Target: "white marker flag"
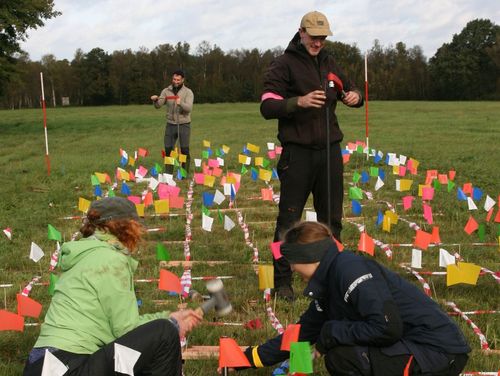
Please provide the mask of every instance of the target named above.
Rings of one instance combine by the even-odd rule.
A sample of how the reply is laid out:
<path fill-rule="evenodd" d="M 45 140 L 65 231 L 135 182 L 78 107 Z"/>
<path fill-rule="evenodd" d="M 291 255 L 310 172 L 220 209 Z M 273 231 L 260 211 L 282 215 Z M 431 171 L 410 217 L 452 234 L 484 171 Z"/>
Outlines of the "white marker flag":
<path fill-rule="evenodd" d="M 214 219 L 204 214 L 202 214 L 202 229 L 206 231 L 210 231 L 211 232 L 213 221 Z"/>
<path fill-rule="evenodd" d="M 377 191 L 385 184 L 381 178 L 379 177 L 381 176 L 377 176 L 377 181 L 375 185 L 375 190 Z"/>
<path fill-rule="evenodd" d="M 472 198 L 471 197 L 467 197 L 468 207 L 469 210 L 477 210 L 477 207 L 474 202 Z"/>
<path fill-rule="evenodd" d="M 310 221 L 317 222 L 317 213 L 313 211 L 306 211 L 306 215 L 305 218 L 306 221 Z"/>
<path fill-rule="evenodd" d="M 46 349 L 44 359 L 42 371 L 40 376 L 63 376 L 67 372 L 68 368 L 65 364 L 60 361 L 59 359 Z"/>
<path fill-rule="evenodd" d="M 230 220 L 232 219 L 226 215 L 224 217 L 224 229 L 227 231 L 231 231 L 235 226 L 235 225 L 234 221 Z"/>
<path fill-rule="evenodd" d="M 484 210 L 488 212 L 492 209 L 491 208 L 497 203 L 488 195 L 487 194 L 486 200 L 484 204 Z"/>
<path fill-rule="evenodd" d="M 115 366 L 115 372 L 118 372 L 132 376 L 134 376 L 133 369 L 135 365 L 141 354 L 141 353 L 137 351 L 122 345 L 115 343 L 114 348 L 115 353 L 114 356 L 115 363 L 114 368 Z"/>
<path fill-rule="evenodd" d="M 455 264 L 455 257 L 452 255 L 446 250 L 442 248 L 440 248 L 439 253 L 439 266 L 442 267 L 446 268 L 449 265 Z"/>
<path fill-rule="evenodd" d="M 217 189 L 214 196 L 214 200 L 213 201 L 218 205 L 219 205 L 225 200 L 225 196 Z"/>
<path fill-rule="evenodd" d="M 44 256 L 44 252 L 43 251 L 36 243 L 32 242 L 31 244 L 30 255 L 29 257 L 35 262 L 37 262 Z"/>
<path fill-rule="evenodd" d="M 421 269 L 422 267 L 422 251 L 417 249 L 412 249 L 412 254 L 411 267 Z"/>

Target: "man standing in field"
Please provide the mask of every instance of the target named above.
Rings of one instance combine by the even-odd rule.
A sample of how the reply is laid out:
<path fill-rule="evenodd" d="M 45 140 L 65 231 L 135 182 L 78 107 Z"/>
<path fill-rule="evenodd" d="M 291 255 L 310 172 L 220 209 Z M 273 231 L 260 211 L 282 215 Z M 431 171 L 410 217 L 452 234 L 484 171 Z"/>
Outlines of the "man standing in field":
<path fill-rule="evenodd" d="M 328 21 L 325 15 L 314 10 L 303 16 L 299 29 L 283 54 L 273 61 L 265 75 L 260 110 L 265 119 L 278 119 L 278 138 L 284 148 L 277 166 L 280 182 L 280 200 L 274 240 L 279 241 L 282 234 L 294 223 L 301 219 L 302 212 L 311 191 L 318 221 L 331 224 L 331 232 L 340 241 L 343 194 L 343 164 L 340 147 L 343 136 L 335 114 L 337 99 L 349 107 L 362 107 L 363 99 L 360 93 L 337 65 L 332 55 L 323 50 L 327 36 L 332 35 Z M 291 275 L 290 264 L 283 258 L 274 261 L 275 290 L 278 296 L 291 301 L 294 297 L 291 285 Z M 327 76 L 330 72 L 336 74 L 343 82 L 344 91 L 327 87 Z M 330 133 L 330 171 L 327 171 L 327 126 Z M 331 217 L 328 219 L 328 175 L 331 183 Z M 325 121 L 329 116 L 329 124 Z"/>
<path fill-rule="evenodd" d="M 169 157 L 179 137 L 180 150 L 181 154 L 186 156 L 186 161 L 181 165 L 185 170 L 189 171 L 190 159 L 189 145 L 190 141 L 191 115 L 193 106 L 194 96 L 193 91 L 184 85 L 185 74 L 183 70 L 177 70 L 173 73 L 171 85 L 161 91 L 160 96 L 156 95 L 151 96 L 154 106 L 158 109 L 166 103 L 167 109 L 167 121 L 164 138 L 165 155 Z M 172 174 L 174 165 L 166 164 L 166 172 Z"/>

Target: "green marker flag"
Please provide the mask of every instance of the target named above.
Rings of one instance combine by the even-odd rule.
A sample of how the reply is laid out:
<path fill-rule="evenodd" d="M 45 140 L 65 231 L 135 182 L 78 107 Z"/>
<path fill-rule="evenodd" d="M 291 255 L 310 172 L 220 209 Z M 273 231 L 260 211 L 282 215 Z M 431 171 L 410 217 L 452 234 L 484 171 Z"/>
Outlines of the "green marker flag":
<path fill-rule="evenodd" d="M 361 176 L 356 170 L 353 174 L 353 182 L 355 183 L 359 182 L 359 181 L 361 177 Z"/>
<path fill-rule="evenodd" d="M 312 361 L 311 350 L 309 342 L 292 342 L 290 345 L 290 368 L 289 370 L 291 374 L 298 373 L 313 374 L 313 365 Z"/>
<path fill-rule="evenodd" d="M 48 224 L 48 239 L 51 240 L 62 241 L 62 237 L 60 232 L 53 227 L 52 225 Z"/>
<path fill-rule="evenodd" d="M 241 172 L 242 175 L 246 174 L 248 171 L 248 169 L 244 166 L 246 165 L 242 165 Z"/>
<path fill-rule="evenodd" d="M 434 179 L 433 182 L 433 187 L 435 191 L 440 191 L 441 189 L 441 185 L 438 179 Z"/>
<path fill-rule="evenodd" d="M 108 192 L 108 197 L 114 197 L 116 196 L 114 190 L 110 189 Z"/>
<path fill-rule="evenodd" d="M 349 190 L 349 199 L 363 200 L 363 194 L 361 188 L 357 187 L 350 187 Z"/>
<path fill-rule="evenodd" d="M 225 221 L 224 220 L 222 213 L 221 213 L 219 208 L 218 207 L 217 212 L 219 221 L 221 224 Z"/>
<path fill-rule="evenodd" d="M 448 179 L 447 191 L 450 192 L 451 192 L 454 187 L 455 187 L 455 183 L 453 181 L 449 180 Z"/>
<path fill-rule="evenodd" d="M 156 257 L 158 261 L 170 261 L 170 256 L 167 249 L 166 249 L 165 245 L 161 243 L 157 243 L 156 252 Z"/>
<path fill-rule="evenodd" d="M 377 167 L 370 167 L 370 176 L 373 177 L 378 177 L 379 173 L 379 168 Z"/>
<path fill-rule="evenodd" d="M 263 162 L 262 167 L 265 169 L 269 166 L 270 162 L 268 159 L 264 158 L 263 157 Z"/>
<path fill-rule="evenodd" d="M 216 150 L 215 148 L 215 153 L 216 157 L 221 157 L 221 152 L 219 148 L 217 148 Z"/>
<path fill-rule="evenodd" d="M 158 173 L 162 173 L 164 169 L 163 166 L 158 163 L 155 163 L 155 169 L 157 172 Z"/>
<path fill-rule="evenodd" d="M 184 168 L 180 167 L 180 173 L 183 178 L 186 178 L 187 176 L 187 172 Z"/>
<path fill-rule="evenodd" d="M 485 241 L 486 228 L 484 223 L 480 223 L 478 229 L 478 236 L 480 241 L 483 242 Z"/>
<path fill-rule="evenodd" d="M 208 208 L 203 205 L 202 206 L 202 213 L 206 215 L 206 216 L 210 216 L 210 212 Z"/>
<path fill-rule="evenodd" d="M 202 153 L 202 159 L 207 159 L 209 158 L 209 154 L 208 150 L 203 150 Z"/>
<path fill-rule="evenodd" d="M 54 295 L 55 285 L 57 282 L 59 278 L 58 275 L 51 273 L 50 276 L 48 292 L 50 293 L 48 294 L 52 296 Z"/>
<path fill-rule="evenodd" d="M 364 150 L 362 145 L 358 145 L 356 151 L 359 153 L 363 153 L 363 149 Z"/>
<path fill-rule="evenodd" d="M 173 159 L 174 165 L 175 167 L 179 167 L 179 161 L 175 158 Z"/>
<path fill-rule="evenodd" d="M 91 182 L 92 186 L 100 185 L 99 179 L 93 174 L 91 176 Z"/>

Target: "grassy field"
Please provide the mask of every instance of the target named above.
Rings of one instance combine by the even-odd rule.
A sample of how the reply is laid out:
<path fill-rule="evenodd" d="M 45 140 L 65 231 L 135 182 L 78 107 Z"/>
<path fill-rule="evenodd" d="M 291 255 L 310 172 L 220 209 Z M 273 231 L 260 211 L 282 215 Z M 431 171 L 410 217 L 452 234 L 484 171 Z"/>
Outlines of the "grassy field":
<path fill-rule="evenodd" d="M 500 102 L 372 102 L 370 106 L 370 146 L 380 151 L 410 157 L 420 162 L 418 175 L 407 177 L 414 180 L 411 192 L 396 192 L 392 168 L 381 162 L 377 164 L 356 152 L 346 165 L 343 240 L 348 248 L 356 250 L 360 232 L 350 221 L 365 225 L 369 235 L 387 244 L 412 243 L 415 232 L 402 220 L 387 233 L 375 224 L 378 211 L 386 212 L 390 203 L 402 218 L 417 224 L 428 233 L 433 229 L 423 218 L 421 200 L 417 198 L 412 209 L 404 212 L 400 199 L 407 194 L 418 195 L 418 184 L 423 184 L 427 170 L 438 170 L 441 175 L 456 170 L 455 187 L 450 193 L 443 184 L 431 202 L 435 225 L 439 227 L 443 247 L 451 253 L 459 252 L 463 259 L 494 271 L 499 271 L 499 223 L 487 222 L 483 205 L 487 194 L 496 201 L 493 217 L 497 214 L 500 189 Z M 1 308 L 16 312 L 16 295 L 36 275 L 48 282 L 50 255 L 55 250 L 55 242 L 47 239 L 47 224 L 54 225 L 68 241 L 79 226 L 79 221 L 61 218 L 78 215 L 78 197 L 93 199 L 92 173 L 106 171 L 112 178 L 120 160 L 120 147 L 131 155 L 140 147 L 149 149 L 150 155 L 136 162 L 149 169 L 161 161 L 165 113 L 150 106 L 129 106 L 124 107 L 62 108 L 48 110 L 48 128 L 51 168 L 51 175 L 47 176 L 42 116 L 41 110 L 0 111 L 0 167 L 4 174 L 0 190 L 0 228 L 12 228 L 12 241 L 0 233 L 0 284 L 13 284 L 0 290 L 4 301 Z M 218 178 L 213 188 L 198 185 L 194 186 L 191 255 L 194 260 L 227 260 L 230 264 L 214 266 L 194 265 L 192 276 L 229 275 L 235 277 L 224 281 L 235 309 L 224 321 L 242 323 L 260 317 L 265 328 L 251 331 L 238 326 L 211 326 L 206 323 L 195 330 L 188 338 L 190 345 L 217 345 L 220 335 L 231 336 L 241 345 L 257 344 L 276 334 L 266 315 L 265 306 L 251 262 L 253 253 L 246 243 L 234 211 L 224 211 L 238 225 L 230 232 L 226 232 L 213 210 L 214 224 L 211 233 L 201 229 L 202 192 L 221 190 Z M 256 104 L 208 104 L 194 106 L 191 146 L 193 158 L 201 158 L 203 140 L 211 141 L 213 151 L 225 144 L 231 148 L 225 159 L 224 172 L 239 172 L 238 155 L 247 143 L 260 145 L 260 156 L 265 156 L 267 142 L 276 142 L 276 122 L 262 120 Z M 277 208 L 275 203 L 259 199 L 261 188 L 267 187 L 262 180 L 253 181 L 247 172 L 236 196 L 236 206 L 241 210 L 250 232 L 250 239 L 258 249 L 260 262 L 266 264 L 272 263 L 268 245 L 272 239 Z M 476 286 L 462 284 L 446 287 L 446 277 L 424 275 L 431 287 L 433 296 L 447 311 L 444 301 L 453 301 L 464 311 L 483 309 L 500 310 L 499 285 L 491 275 L 480 276 Z M 140 262 L 136 278 L 158 278 L 159 266 L 156 257 L 156 244 L 161 241 L 184 240 L 186 210 L 172 209 L 179 216 L 151 217 L 152 209 L 148 208 L 145 222 L 148 227 L 165 227 L 166 231 L 149 234 L 136 257 Z M 0 332 L 0 375 L 20 375 L 24 361 L 38 334 L 39 326 L 27 326 L 24 332 Z M 385 186 L 375 192 L 375 178 L 357 186 L 373 193 L 374 200 L 362 199 L 362 215 L 353 219 L 347 191 L 356 172 L 368 171 L 374 165 L 386 171 Z M 466 371 L 493 371 L 499 369 L 500 356 L 482 353 L 478 337 L 463 319 L 454 316 L 468 339 L 473 350 Z M 155 283 L 136 284 L 137 294 L 142 301 L 141 312 L 175 308 L 180 300 L 158 290 Z M 364 139 L 364 110 L 340 108 L 338 114 L 345 137 L 344 143 Z M 500 321 L 497 314 L 470 315 L 485 335 L 491 349 L 500 350 Z M 411 262 L 411 247 L 394 246 L 392 261 L 377 247 L 375 258 L 400 273 L 420 287 L 420 283 L 398 265 L 402 262 Z M 302 296 L 295 305 L 273 301 L 273 309 L 283 326 L 296 320 L 309 301 Z M 468 182 L 484 191 L 483 197 L 475 202 L 479 210 L 469 211 L 466 202 L 458 201 L 456 189 Z M 186 375 L 216 374 L 217 360 L 209 361 L 186 361 Z M 50 300 L 46 286 L 36 285 L 30 295 L 44 305 L 40 320 L 26 318 L 27 323 L 41 322 Z M 423 254 L 423 270 L 438 271 L 438 247 L 431 247 Z M 470 215 L 486 228 L 484 239 L 480 240 L 476 231 L 469 237 L 463 229 Z M 37 243 L 46 253 L 38 264 L 29 259 L 31 241 Z M 184 259 L 182 243 L 166 243 L 173 260 Z M 130 183 L 133 194 L 141 194 L 147 185 Z M 315 360 L 315 374 L 326 374 L 321 361 Z M 204 292 L 204 282 L 193 280 L 193 289 Z M 293 285 L 299 293 L 305 286 L 297 277 Z M 188 184 L 184 180 L 178 183 L 185 198 Z M 268 375 L 273 371 L 269 369 L 246 373 Z M 279 193 L 279 181 L 273 179 L 269 183 Z M 219 208 L 228 209 L 228 199 Z M 181 276 L 181 267 L 171 270 Z M 105 194 L 110 186 L 103 184 L 102 189 Z M 498 245 L 471 245 L 478 242 Z M 120 195 L 121 181 L 115 191 Z"/>

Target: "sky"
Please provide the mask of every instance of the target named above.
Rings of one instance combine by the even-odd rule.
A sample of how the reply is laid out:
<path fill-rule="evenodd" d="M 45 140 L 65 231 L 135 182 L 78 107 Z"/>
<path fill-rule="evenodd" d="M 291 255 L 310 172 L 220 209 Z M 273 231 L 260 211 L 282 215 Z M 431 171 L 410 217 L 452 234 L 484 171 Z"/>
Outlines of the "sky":
<path fill-rule="evenodd" d="M 46 22 L 44 27 L 29 31 L 27 40 L 20 44 L 33 61 L 39 61 L 43 55 L 52 54 L 58 59 L 72 60 L 77 49 L 81 48 L 85 53 L 98 46 L 107 52 L 129 49 L 136 52 L 140 48 L 154 49 L 158 45 L 169 43 L 186 42 L 191 46 L 190 53 L 195 55 L 197 46 L 205 40 L 227 52 L 233 49 L 258 49 L 263 51 L 277 47 L 286 47 L 298 28 L 303 14 L 313 10 L 323 12 L 329 20 L 333 34 L 329 39 L 357 46 L 363 53 L 372 47 L 376 38 L 383 47 L 393 46 L 401 41 L 409 48 L 419 45 L 427 58 L 431 58 L 442 44 L 451 42 L 453 35 L 460 33 L 469 21 L 479 18 L 489 19 L 496 24 L 500 24 L 500 6 L 498 0 L 352 0 L 348 1 L 326 0 L 187 0 L 178 1 L 162 0 L 54 0 L 55 8 L 63 14 Z"/>

